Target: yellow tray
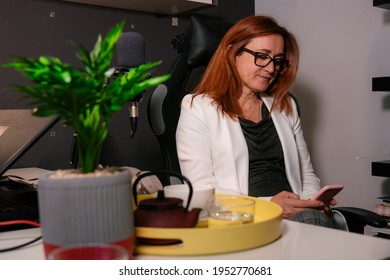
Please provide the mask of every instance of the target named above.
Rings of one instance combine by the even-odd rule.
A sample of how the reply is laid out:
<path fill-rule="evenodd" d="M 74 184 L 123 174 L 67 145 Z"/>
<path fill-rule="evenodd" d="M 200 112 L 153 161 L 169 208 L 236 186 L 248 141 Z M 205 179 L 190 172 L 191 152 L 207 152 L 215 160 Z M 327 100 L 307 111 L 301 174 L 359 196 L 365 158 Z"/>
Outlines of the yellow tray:
<path fill-rule="evenodd" d="M 245 250 L 258 247 L 269 243 L 277 239 L 281 234 L 282 210 L 277 204 L 260 199 L 256 199 L 254 223 L 224 227 L 210 228 L 206 227 L 186 228 L 165 228 L 135 227 L 136 238 L 180 239 L 182 243 L 175 245 L 155 245 L 137 244 L 134 252 L 138 254 L 155 255 L 203 255 L 223 253 Z"/>

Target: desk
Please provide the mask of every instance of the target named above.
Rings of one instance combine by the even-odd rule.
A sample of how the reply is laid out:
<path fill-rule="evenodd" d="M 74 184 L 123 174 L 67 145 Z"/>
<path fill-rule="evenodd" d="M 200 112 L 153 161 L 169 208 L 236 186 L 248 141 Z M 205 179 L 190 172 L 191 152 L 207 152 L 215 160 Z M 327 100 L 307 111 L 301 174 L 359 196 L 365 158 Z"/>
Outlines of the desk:
<path fill-rule="evenodd" d="M 135 258 L 140 260 L 173 259 L 181 259 L 186 260 L 191 259 L 213 259 L 217 260 L 228 259 L 250 260 L 254 259 L 279 260 L 303 260 L 307 259 L 316 260 L 338 260 L 344 259 L 351 260 L 390 259 L 390 240 L 364 235 L 310 225 L 284 220 L 282 226 L 282 233 L 281 237 L 269 244 L 254 249 L 225 254 L 198 256 L 184 256 L 186 257 L 141 255 L 135 256 Z M 32 229 L 20 230 L 0 233 L 0 248 L 5 248 L 17 245 L 33 239 L 41 234 L 40 228 L 34 228 Z M 41 260 L 45 258 L 43 250 L 42 241 L 11 252 L 0 253 L 0 260 L 30 260 L 39 259 Z"/>

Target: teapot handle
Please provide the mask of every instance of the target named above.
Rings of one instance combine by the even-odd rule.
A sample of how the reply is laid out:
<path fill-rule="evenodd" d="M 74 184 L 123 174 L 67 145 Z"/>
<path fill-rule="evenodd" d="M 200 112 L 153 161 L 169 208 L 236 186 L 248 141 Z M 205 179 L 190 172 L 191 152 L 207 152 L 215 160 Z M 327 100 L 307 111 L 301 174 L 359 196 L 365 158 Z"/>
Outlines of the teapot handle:
<path fill-rule="evenodd" d="M 138 175 L 134 182 L 133 181 L 132 189 L 134 200 L 135 205 L 138 206 L 137 193 L 137 188 L 136 188 L 141 179 L 142 179 L 149 176 L 156 175 L 167 175 L 176 177 L 187 183 L 187 184 L 189 188 L 189 192 L 188 201 L 184 211 L 188 211 L 189 206 L 192 198 L 193 192 L 193 188 L 191 183 L 189 179 L 182 175 L 178 173 L 167 171 L 148 171 Z"/>

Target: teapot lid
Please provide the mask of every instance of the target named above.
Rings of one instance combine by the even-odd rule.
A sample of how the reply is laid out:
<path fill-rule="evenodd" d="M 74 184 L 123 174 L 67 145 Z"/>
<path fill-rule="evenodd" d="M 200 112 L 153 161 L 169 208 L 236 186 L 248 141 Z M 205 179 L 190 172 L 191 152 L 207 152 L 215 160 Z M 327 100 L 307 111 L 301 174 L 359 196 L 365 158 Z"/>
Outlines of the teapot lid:
<path fill-rule="evenodd" d="M 182 207 L 183 201 L 182 199 L 172 197 L 168 198 L 164 196 L 164 191 L 160 190 L 158 192 L 157 198 L 146 199 L 141 201 L 140 202 L 138 207 L 141 209 L 150 210 L 162 210 L 173 209 Z"/>

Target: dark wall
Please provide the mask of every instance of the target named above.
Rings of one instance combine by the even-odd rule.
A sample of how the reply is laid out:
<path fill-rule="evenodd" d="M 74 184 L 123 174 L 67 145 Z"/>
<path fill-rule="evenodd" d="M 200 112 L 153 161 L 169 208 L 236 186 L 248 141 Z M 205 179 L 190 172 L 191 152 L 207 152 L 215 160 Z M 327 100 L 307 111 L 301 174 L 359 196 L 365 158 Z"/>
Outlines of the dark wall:
<path fill-rule="evenodd" d="M 34 57 L 41 55 L 51 55 L 60 57 L 63 61 L 77 65 L 77 60 L 74 55 L 74 48 L 70 41 L 81 43 L 90 50 L 99 34 L 105 35 L 109 29 L 122 20 L 126 21 L 125 31 L 133 31 L 142 34 L 145 40 L 145 51 L 146 61 L 164 60 L 154 73 L 158 75 L 167 73 L 170 65 L 177 56 L 175 49 L 171 47 L 170 42 L 175 36 L 182 33 L 189 23 L 189 14 L 179 16 L 179 26 L 171 26 L 171 17 L 126 10 L 72 3 L 56 0 L 0 0 L 0 64 L 5 63 L 13 54 Z M 105 166 L 133 166 L 144 170 L 161 169 L 162 165 L 160 150 L 158 143 L 149 126 L 147 118 L 147 104 L 152 88 L 144 93 L 140 108 L 140 117 L 138 129 L 134 138 L 130 138 L 128 111 L 126 107 L 116 114 L 111 124 L 109 135 L 105 144 L 101 162 Z M 73 131 L 69 128 L 65 128 L 59 123 L 49 132 L 12 167 L 23 167 L 36 166 L 49 169 L 70 168 L 69 163 Z M 195 11 L 193 14 L 222 18 L 233 23 L 239 19 L 248 15 L 254 14 L 254 1 L 219 0 L 218 6 Z M 15 83 L 26 83 L 25 79 L 11 69 L 0 68 L 0 109 L 17 108 L 32 108 L 26 100 L 21 99 L 21 94 L 9 91 L 9 85 Z"/>

